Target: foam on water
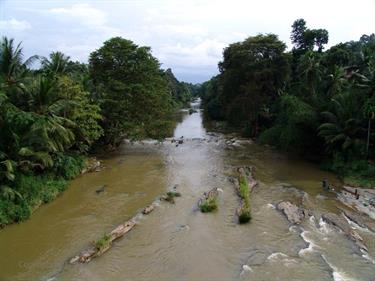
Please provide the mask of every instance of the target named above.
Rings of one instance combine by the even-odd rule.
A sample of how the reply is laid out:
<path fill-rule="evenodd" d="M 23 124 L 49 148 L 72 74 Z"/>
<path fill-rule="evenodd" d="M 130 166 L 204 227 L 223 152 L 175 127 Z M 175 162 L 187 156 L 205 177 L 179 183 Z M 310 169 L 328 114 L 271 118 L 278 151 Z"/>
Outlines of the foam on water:
<path fill-rule="evenodd" d="M 267 204 L 267 208 L 274 209 L 276 208 L 273 204 L 269 203 Z"/>
<path fill-rule="evenodd" d="M 307 243 L 308 243 L 308 247 L 302 249 L 298 252 L 299 256 L 306 255 L 304 254 L 309 253 L 311 252 L 316 248 L 316 244 L 313 241 L 313 240 L 307 237 L 308 231 L 303 231 L 300 235 L 303 240 Z"/>
<path fill-rule="evenodd" d="M 365 251 L 362 249 L 361 248 L 362 256 L 363 258 L 369 261 L 373 264 L 375 264 L 375 260 Z"/>
<path fill-rule="evenodd" d="M 339 271 L 339 269 L 328 262 L 328 261 L 324 255 L 322 255 L 322 257 L 328 266 L 331 268 L 332 272 L 332 276 L 334 280 L 335 281 L 357 281 L 357 280 L 350 277 L 344 272 Z"/>
<path fill-rule="evenodd" d="M 351 227 L 353 229 L 354 229 L 364 232 L 374 235 L 375 235 L 375 233 L 370 230 L 366 227 L 363 227 L 359 225 L 355 222 L 349 218 L 344 214 L 343 217 L 344 215 L 344 217 L 347 221 Z"/>
<path fill-rule="evenodd" d="M 322 218 L 320 218 L 319 223 L 319 231 L 322 233 L 326 234 L 330 233 L 332 229 L 329 226 Z"/>
<path fill-rule="evenodd" d="M 275 252 L 273 253 L 267 257 L 267 260 L 274 260 L 279 258 L 280 257 L 284 258 L 288 258 L 288 255 L 285 254 L 280 252 Z"/>
<path fill-rule="evenodd" d="M 240 275 L 241 276 L 246 273 L 248 272 L 252 272 L 254 270 L 248 265 L 246 264 L 242 266 L 242 269 Z"/>

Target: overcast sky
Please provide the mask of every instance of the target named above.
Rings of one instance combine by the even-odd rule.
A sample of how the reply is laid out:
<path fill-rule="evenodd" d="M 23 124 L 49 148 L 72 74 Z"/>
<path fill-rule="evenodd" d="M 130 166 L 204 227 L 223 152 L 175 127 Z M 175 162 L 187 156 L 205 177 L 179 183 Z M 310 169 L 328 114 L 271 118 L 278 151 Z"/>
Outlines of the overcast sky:
<path fill-rule="evenodd" d="M 207 80 L 218 72 L 217 63 L 221 60 L 223 48 L 229 44 L 259 33 L 275 33 L 289 46 L 291 25 L 296 18 L 304 18 L 309 28 L 326 28 L 329 32 L 329 45 L 352 40 L 358 40 L 361 35 L 375 33 L 375 0 L 313 0 L 309 1 L 299 0 L 224 0 L 172 0 L 131 0 L 116 1 L 112 0 L 82 1 L 65 0 L 61 1 L 43 0 L 0 0 L 0 34 L 8 36 L 23 42 L 24 50 L 27 56 L 35 54 L 47 56 L 50 52 L 60 50 L 75 60 L 86 62 L 90 52 L 100 47 L 104 41 L 114 36 L 120 36 L 132 40 L 137 44 L 151 46 L 153 54 L 158 58 L 164 68 L 172 68 L 178 79 L 190 82 L 201 82 Z"/>

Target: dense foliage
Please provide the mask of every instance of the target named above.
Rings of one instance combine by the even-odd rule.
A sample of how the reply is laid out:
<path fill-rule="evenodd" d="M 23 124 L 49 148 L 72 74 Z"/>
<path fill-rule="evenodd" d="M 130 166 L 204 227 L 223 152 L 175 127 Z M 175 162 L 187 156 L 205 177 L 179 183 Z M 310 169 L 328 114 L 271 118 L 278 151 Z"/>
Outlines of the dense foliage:
<path fill-rule="evenodd" d="M 219 63 L 220 74 L 203 84 L 200 90 L 207 116 L 211 119 L 224 121 L 240 130 L 246 136 L 258 138 L 261 143 L 268 143 L 281 149 L 302 154 L 307 158 L 316 160 L 343 176 L 348 183 L 372 186 L 375 182 L 375 134 L 373 122 L 375 117 L 375 35 L 363 35 L 359 41 L 353 41 L 337 44 L 324 52 L 324 45 L 328 43 L 328 32 L 324 29 L 308 29 L 303 18 L 293 22 L 291 37 L 293 48 L 290 52 L 286 51 L 285 44 L 272 34 L 250 37 L 242 42 L 232 44 L 224 50 L 223 61 Z"/>
<path fill-rule="evenodd" d="M 170 70 L 166 72 L 160 69 L 160 63 L 151 55 L 150 48 L 137 46 L 131 41 L 120 38 L 113 38 L 105 42 L 101 48 L 91 53 L 89 65 L 71 61 L 69 57 L 60 52 L 53 52 L 48 58 L 32 57 L 24 61 L 21 45 L 16 45 L 13 39 L 3 38 L 0 47 L 0 226 L 26 219 L 37 206 L 54 198 L 66 187 L 66 180 L 74 178 L 84 166 L 84 155 L 96 147 L 106 145 L 114 147 L 120 143 L 123 137 L 151 137 L 158 138 L 166 136 L 170 132 L 173 124 L 169 118 L 175 104 L 186 103 L 191 97 L 190 88 L 174 79 L 172 88 L 169 76 L 174 77 Z M 39 69 L 30 69 L 30 65 L 37 60 L 41 63 Z M 174 94 L 175 88 L 180 89 Z"/>

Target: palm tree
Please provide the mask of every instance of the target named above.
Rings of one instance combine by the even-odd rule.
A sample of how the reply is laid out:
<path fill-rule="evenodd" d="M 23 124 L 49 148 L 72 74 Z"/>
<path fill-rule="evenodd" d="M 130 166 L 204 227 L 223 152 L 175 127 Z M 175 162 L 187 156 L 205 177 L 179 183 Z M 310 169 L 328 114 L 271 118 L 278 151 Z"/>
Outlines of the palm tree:
<path fill-rule="evenodd" d="M 300 59 L 298 67 L 298 71 L 299 71 L 302 77 L 308 86 L 308 90 L 309 90 L 311 96 L 314 97 L 316 93 L 316 88 L 321 79 L 321 74 L 322 76 L 321 70 L 320 59 L 317 54 L 312 51 L 309 51 L 303 55 Z"/>
<path fill-rule="evenodd" d="M 33 63 L 37 56 L 33 56 L 24 61 L 23 60 L 23 51 L 21 47 L 21 43 L 15 45 L 14 39 L 8 39 L 7 37 L 3 37 L 0 46 L 0 75 L 2 84 L 4 83 L 3 87 L 10 87 L 19 84 L 27 71 L 29 65 Z"/>
<path fill-rule="evenodd" d="M 358 115 L 359 115 L 356 97 L 350 93 L 343 93 L 332 99 L 332 111 L 326 111 L 321 114 L 327 122 L 319 126 L 318 131 L 319 129 L 318 135 L 323 137 L 325 139 L 327 150 L 332 151 L 339 150 L 346 151 L 355 147 L 362 142 L 360 136 L 363 130 L 361 126 L 361 120 Z"/>
<path fill-rule="evenodd" d="M 64 74 L 68 72 L 68 69 L 70 58 L 71 57 L 67 56 L 61 52 L 57 51 L 58 52 L 52 52 L 49 57 L 49 59 L 45 58 L 43 58 L 41 62 L 43 71 L 47 73 L 60 74 Z"/>
<path fill-rule="evenodd" d="M 335 65 L 332 72 L 328 76 L 328 89 L 327 93 L 330 98 L 337 94 L 341 93 L 343 89 L 346 85 L 347 81 L 344 68 Z"/>

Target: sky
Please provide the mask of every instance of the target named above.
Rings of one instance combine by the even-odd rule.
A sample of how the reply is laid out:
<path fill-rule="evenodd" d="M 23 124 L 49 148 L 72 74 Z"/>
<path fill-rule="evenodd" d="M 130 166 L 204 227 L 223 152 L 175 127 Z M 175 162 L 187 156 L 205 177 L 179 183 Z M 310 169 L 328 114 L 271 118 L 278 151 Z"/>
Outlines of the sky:
<path fill-rule="evenodd" d="M 293 21 L 299 18 L 305 18 L 308 28 L 326 28 L 329 32 L 329 46 L 342 42 L 359 39 L 362 34 L 370 34 L 375 32 L 375 0 L 314 0 L 310 1 L 300 0 L 183 0 L 95 0 L 78 1 L 70 0 L 0 0 L 0 35 L 13 38 L 18 42 L 22 41 L 25 57 L 36 54 L 46 56 L 53 51 L 62 51 L 72 59 L 87 62 L 90 53 L 101 47 L 104 41 L 115 36 L 126 38 L 141 46 L 151 46 L 153 55 L 160 61 L 163 69 L 171 68 L 179 80 L 195 83 L 204 82 L 218 73 L 217 63 L 222 59 L 223 49 L 230 44 L 261 33 L 274 33 L 290 47 L 290 32 Z"/>

